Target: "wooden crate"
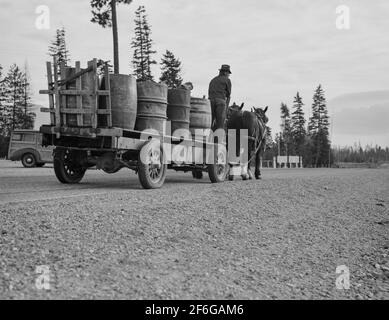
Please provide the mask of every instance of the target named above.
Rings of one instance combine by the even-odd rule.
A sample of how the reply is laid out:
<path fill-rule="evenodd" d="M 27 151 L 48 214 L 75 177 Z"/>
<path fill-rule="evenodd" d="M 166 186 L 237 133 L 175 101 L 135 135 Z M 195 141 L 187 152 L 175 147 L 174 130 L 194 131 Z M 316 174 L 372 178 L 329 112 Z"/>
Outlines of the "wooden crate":
<path fill-rule="evenodd" d="M 85 127 L 97 129 L 98 125 L 98 116 L 106 117 L 106 124 L 108 128 L 112 128 L 112 121 L 110 91 L 110 83 L 108 65 L 104 62 L 103 74 L 103 78 L 105 82 L 105 90 L 100 90 L 99 85 L 98 66 L 97 59 L 88 62 L 88 67 L 82 70 L 79 60 L 75 65 L 75 72 L 72 76 L 66 77 L 67 68 L 64 64 L 58 65 L 56 58 L 54 58 L 53 65 L 50 61 L 46 63 L 47 73 L 48 90 L 40 90 L 40 94 L 49 94 L 49 108 L 41 108 L 42 111 L 50 112 L 50 117 L 51 125 L 56 127 L 58 133 L 61 127 Z M 82 78 L 88 76 L 91 80 L 91 84 L 87 90 L 82 88 Z M 99 96 L 107 100 L 104 103 L 105 109 L 99 109 Z M 88 105 L 83 104 L 83 97 L 88 97 Z M 71 89 L 67 88 L 70 83 L 75 84 L 75 88 Z M 74 102 L 70 108 L 69 104 L 70 100 Z M 72 114 L 72 117 L 67 116 Z"/>

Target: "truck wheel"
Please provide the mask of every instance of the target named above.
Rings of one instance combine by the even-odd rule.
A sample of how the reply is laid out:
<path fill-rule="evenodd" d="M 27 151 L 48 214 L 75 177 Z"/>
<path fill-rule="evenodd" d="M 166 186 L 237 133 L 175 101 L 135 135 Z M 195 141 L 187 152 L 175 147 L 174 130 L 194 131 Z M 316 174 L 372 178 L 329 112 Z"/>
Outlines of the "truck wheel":
<path fill-rule="evenodd" d="M 57 178 L 61 183 L 68 184 L 75 184 L 81 181 L 85 174 L 86 168 L 80 165 L 82 154 L 83 153 L 68 149 L 56 149 L 54 152 L 54 168 L 55 174 Z"/>
<path fill-rule="evenodd" d="M 27 153 L 23 155 L 21 160 L 22 164 L 25 168 L 32 168 L 36 166 L 36 160 L 35 156 L 31 153 Z"/>
<path fill-rule="evenodd" d="M 224 148 L 217 148 L 217 152 L 215 152 L 215 155 L 214 164 L 212 164 L 208 165 L 208 174 L 210 179 L 212 183 L 220 183 L 225 181 L 226 176 L 228 172 L 227 156 L 226 149 Z"/>
<path fill-rule="evenodd" d="M 153 141 L 148 141 L 142 148 L 139 153 L 138 162 L 138 170 L 139 180 L 141 184 L 144 189 L 156 189 L 162 187 L 166 178 L 167 166 L 163 161 L 164 157 L 160 144 Z"/>

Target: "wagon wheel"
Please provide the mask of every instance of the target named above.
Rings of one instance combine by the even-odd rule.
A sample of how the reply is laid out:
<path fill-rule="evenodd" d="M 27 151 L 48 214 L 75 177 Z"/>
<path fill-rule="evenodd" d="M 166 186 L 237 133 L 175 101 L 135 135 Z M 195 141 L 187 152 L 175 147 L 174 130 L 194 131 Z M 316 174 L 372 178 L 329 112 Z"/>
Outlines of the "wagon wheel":
<path fill-rule="evenodd" d="M 68 149 L 55 149 L 54 156 L 54 169 L 57 179 L 61 182 L 65 184 L 75 184 L 80 182 L 84 176 L 87 169 L 80 164 L 80 163 L 84 154 L 81 152 Z"/>
<path fill-rule="evenodd" d="M 209 164 L 208 167 L 208 171 L 209 177 L 212 183 L 217 183 L 224 182 L 228 171 L 227 156 L 227 152 L 225 148 L 215 146 L 216 149 L 215 154 L 214 164 Z"/>
<path fill-rule="evenodd" d="M 154 189 L 162 187 L 166 178 L 167 166 L 163 161 L 164 155 L 159 143 L 155 143 L 155 141 L 149 141 L 144 145 L 140 151 L 138 161 L 138 170 L 139 180 L 143 188 L 148 189 Z"/>

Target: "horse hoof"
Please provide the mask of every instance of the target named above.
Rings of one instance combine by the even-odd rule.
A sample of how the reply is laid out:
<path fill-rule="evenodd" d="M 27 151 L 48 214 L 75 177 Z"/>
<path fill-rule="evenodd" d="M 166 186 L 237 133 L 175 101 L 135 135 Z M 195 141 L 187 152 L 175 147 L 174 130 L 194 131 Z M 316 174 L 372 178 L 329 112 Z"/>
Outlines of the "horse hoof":
<path fill-rule="evenodd" d="M 257 175 L 254 177 L 258 180 L 261 180 L 263 178 L 259 175 Z"/>
<path fill-rule="evenodd" d="M 249 176 L 249 180 L 252 180 L 254 178 L 252 173 L 250 170 L 248 173 Z"/>
<path fill-rule="evenodd" d="M 229 175 L 229 179 L 228 177 L 229 181 L 233 181 L 234 180 L 234 176 L 233 175 Z"/>
<path fill-rule="evenodd" d="M 241 177 L 243 178 L 241 179 L 245 181 L 249 179 L 249 175 L 245 174 L 247 175 L 242 175 Z"/>

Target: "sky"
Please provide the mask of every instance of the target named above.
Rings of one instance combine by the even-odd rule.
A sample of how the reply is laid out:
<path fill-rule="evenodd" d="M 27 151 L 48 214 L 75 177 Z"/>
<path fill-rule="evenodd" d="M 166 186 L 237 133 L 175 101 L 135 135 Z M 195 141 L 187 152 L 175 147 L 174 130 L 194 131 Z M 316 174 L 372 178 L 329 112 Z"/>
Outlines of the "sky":
<path fill-rule="evenodd" d="M 332 121 L 331 139 L 335 145 L 351 145 L 355 143 L 389 146 L 389 125 L 381 119 L 389 118 L 389 36 L 389 2 L 385 0 L 194 0 L 134 0 L 131 5 L 118 5 L 120 72 L 125 74 L 132 73 L 130 43 L 133 36 L 135 10 L 140 5 L 145 5 L 152 31 L 157 62 L 167 48 L 182 60 L 184 80 L 194 83 L 193 97 L 206 95 L 209 82 L 217 73 L 222 64 L 230 64 L 232 71 L 232 101 L 239 103 L 244 102 L 247 108 L 269 106 L 270 125 L 274 133 L 280 130 L 280 103 L 285 102 L 291 109 L 294 95 L 299 91 L 305 104 L 306 118 L 310 115 L 313 93 L 318 84 L 323 84 Z M 49 42 L 54 38 L 56 28 L 65 27 L 67 34 L 67 43 L 72 63 L 79 61 L 85 66 L 87 61 L 95 57 L 107 60 L 112 59 L 112 40 L 111 31 L 89 21 L 91 17 L 89 0 L 0 0 L 0 63 L 6 70 L 13 62 L 22 65 L 27 62 L 32 83 L 34 104 L 48 106 L 48 97 L 37 92 L 41 89 L 46 89 L 45 61 L 50 60 L 47 54 Z M 46 5 L 50 11 L 50 29 L 36 29 L 35 22 L 39 15 L 36 10 L 39 5 Z M 336 23 L 340 15 L 336 10 L 340 5 L 346 5 L 350 11 L 350 29 L 338 29 Z M 47 115 L 38 113 L 37 126 L 49 120 Z M 156 79 L 160 74 L 159 65 L 153 69 Z"/>

